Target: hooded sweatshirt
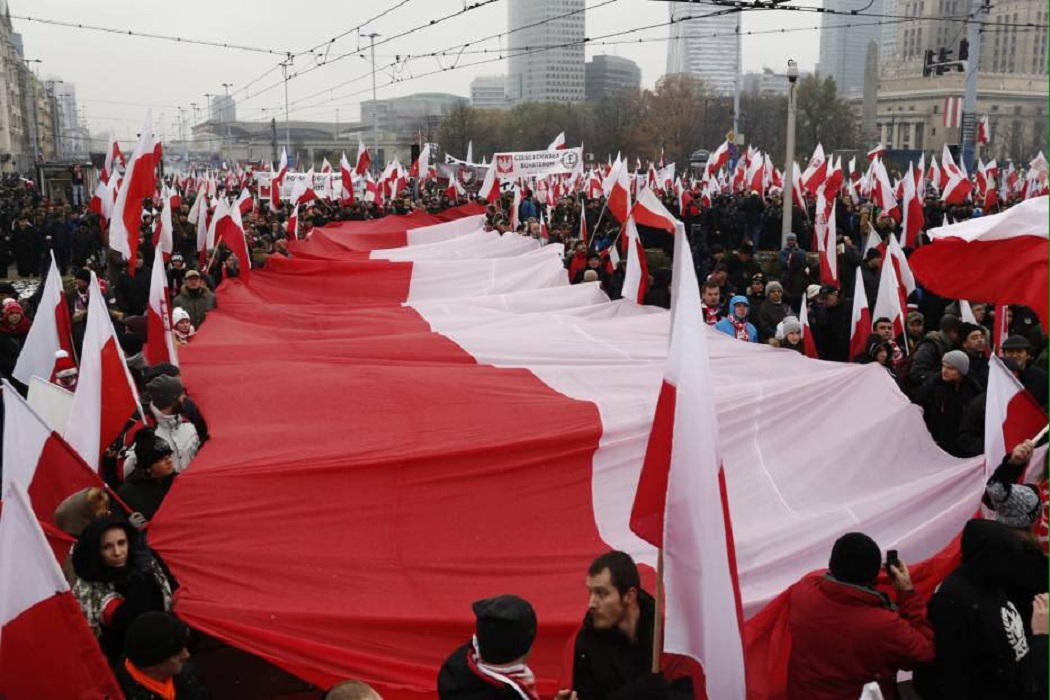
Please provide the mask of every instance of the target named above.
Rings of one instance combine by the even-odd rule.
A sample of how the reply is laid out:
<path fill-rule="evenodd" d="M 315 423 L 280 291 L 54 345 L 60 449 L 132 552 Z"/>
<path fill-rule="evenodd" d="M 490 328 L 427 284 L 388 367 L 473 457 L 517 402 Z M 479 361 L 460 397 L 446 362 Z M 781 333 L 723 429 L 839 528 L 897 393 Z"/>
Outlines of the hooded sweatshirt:
<path fill-rule="evenodd" d="M 736 305 L 741 303 L 745 305 L 750 313 L 750 303 L 745 295 L 735 295 L 730 299 L 728 314 L 715 324 L 715 329 L 743 341 L 752 342 L 758 342 L 758 334 L 754 325 L 747 321 L 747 316 L 743 321 L 736 318 L 735 309 Z"/>

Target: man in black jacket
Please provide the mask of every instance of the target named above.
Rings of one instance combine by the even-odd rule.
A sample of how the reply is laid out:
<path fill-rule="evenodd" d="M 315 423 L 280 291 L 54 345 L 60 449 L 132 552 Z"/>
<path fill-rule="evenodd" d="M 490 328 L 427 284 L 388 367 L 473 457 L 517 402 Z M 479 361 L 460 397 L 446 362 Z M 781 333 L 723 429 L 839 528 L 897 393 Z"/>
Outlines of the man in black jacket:
<path fill-rule="evenodd" d="M 677 682 L 672 689 L 658 676 L 651 673 L 655 611 L 655 600 L 642 589 L 637 566 L 628 553 L 613 551 L 598 557 L 590 566 L 586 581 L 590 596 L 589 607 L 575 641 L 573 664 L 573 687 L 580 700 L 618 700 L 622 698 L 650 697 L 654 694 L 664 697 L 691 697 L 691 687 L 679 690 Z"/>
<path fill-rule="evenodd" d="M 476 601 L 472 607 L 476 617 L 475 635 L 472 640 L 455 650 L 442 666 L 437 681 L 439 700 L 508 700 L 537 699 L 534 674 L 526 662 L 537 631 L 536 615 L 529 602 L 515 595 L 502 595 L 493 598 Z M 575 696 L 569 689 L 556 693 L 554 700 L 574 700 Z"/>

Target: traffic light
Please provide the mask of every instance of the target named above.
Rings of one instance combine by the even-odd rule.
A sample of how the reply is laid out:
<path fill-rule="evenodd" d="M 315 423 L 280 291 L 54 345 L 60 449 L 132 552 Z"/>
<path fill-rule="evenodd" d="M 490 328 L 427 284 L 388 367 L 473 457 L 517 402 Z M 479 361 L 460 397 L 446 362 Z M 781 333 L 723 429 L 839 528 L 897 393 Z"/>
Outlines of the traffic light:
<path fill-rule="evenodd" d="M 962 63 L 968 60 L 969 44 L 967 39 L 963 38 L 960 42 L 959 46 L 958 59 L 961 62 L 956 67 L 957 71 L 964 72 L 965 68 L 965 63 Z"/>
<path fill-rule="evenodd" d="M 923 77 L 930 77 L 933 73 L 933 66 L 935 54 L 933 50 L 926 50 L 924 55 L 923 74 L 922 72 Z"/>
<path fill-rule="evenodd" d="M 937 75 L 942 75 L 949 69 L 945 64 L 949 61 L 953 51 L 943 47 L 939 49 L 936 70 Z"/>

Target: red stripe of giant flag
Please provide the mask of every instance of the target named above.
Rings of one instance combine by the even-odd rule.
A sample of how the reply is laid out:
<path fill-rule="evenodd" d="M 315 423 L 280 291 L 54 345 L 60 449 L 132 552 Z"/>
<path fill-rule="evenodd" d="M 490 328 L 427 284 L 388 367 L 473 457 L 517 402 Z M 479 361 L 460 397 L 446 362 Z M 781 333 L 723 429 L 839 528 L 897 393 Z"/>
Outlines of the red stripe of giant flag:
<path fill-rule="evenodd" d="M 4 507 L 0 519 L 0 695 L 11 700 L 57 698 L 88 700 L 124 697 L 65 579 L 40 526 L 34 517 L 22 484 L 16 484 L 4 490 Z"/>
<path fill-rule="evenodd" d="M 909 260 L 917 281 L 925 288 L 943 297 L 985 299 L 997 304 L 1025 304 L 1038 314 L 1044 329 L 1048 328 L 1050 313 L 1047 290 L 1050 283 L 1050 256 L 1048 252 L 1048 239 L 1050 235 L 1048 197 L 1042 196 L 1021 203 L 1000 214 L 982 217 L 950 226 L 933 229 L 928 233 L 934 242 L 918 249 Z"/>
<path fill-rule="evenodd" d="M 693 688 L 696 697 L 745 698 L 745 677 L 742 636 L 743 619 L 724 469 L 719 455 L 708 349 L 698 287 L 683 224 L 667 219 L 674 226 L 676 248 L 669 356 L 630 520 L 631 530 L 663 551 L 666 598 L 665 652 L 693 658 L 703 666 L 705 689 Z"/>

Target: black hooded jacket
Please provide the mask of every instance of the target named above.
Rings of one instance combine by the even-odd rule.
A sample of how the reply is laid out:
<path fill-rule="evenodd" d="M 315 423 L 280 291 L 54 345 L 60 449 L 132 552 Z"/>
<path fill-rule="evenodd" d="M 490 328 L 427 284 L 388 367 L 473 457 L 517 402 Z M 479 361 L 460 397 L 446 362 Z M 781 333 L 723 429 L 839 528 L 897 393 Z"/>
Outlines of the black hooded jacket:
<path fill-rule="evenodd" d="M 928 617 L 935 630 L 936 656 L 934 664 L 916 671 L 916 685 L 924 700 L 1024 700 L 1037 697 L 1036 665 L 1045 665 L 1045 656 L 1037 659 L 1025 634 L 1026 623 L 1010 600 L 1007 591 L 1019 562 L 1023 557 L 1021 539 L 1000 523 L 984 520 L 971 520 L 964 528 L 961 544 L 962 563 L 944 582 L 928 604 Z"/>
<path fill-rule="evenodd" d="M 102 628 L 100 643 L 108 658 L 117 659 L 123 651 L 123 639 L 128 627 L 137 616 L 147 611 L 165 611 L 164 595 L 157 579 L 157 566 L 167 579 L 173 592 L 177 585 L 163 562 L 148 548 L 139 532 L 129 523 L 117 516 L 107 516 L 93 521 L 85 527 L 72 553 L 72 564 L 77 577 L 89 583 L 111 583 L 124 601 L 116 610 L 109 625 Z M 103 562 L 100 545 L 103 532 L 117 526 L 124 530 L 128 543 L 128 555 L 126 565 L 120 568 L 109 567 Z"/>
<path fill-rule="evenodd" d="M 651 669 L 655 602 L 648 593 L 639 590 L 638 599 L 640 612 L 636 630 L 637 639 L 633 642 L 617 629 L 595 629 L 591 612 L 587 612 L 575 642 L 573 664 L 573 688 L 577 693 L 580 700 L 604 700 L 614 691 L 649 673 Z"/>

